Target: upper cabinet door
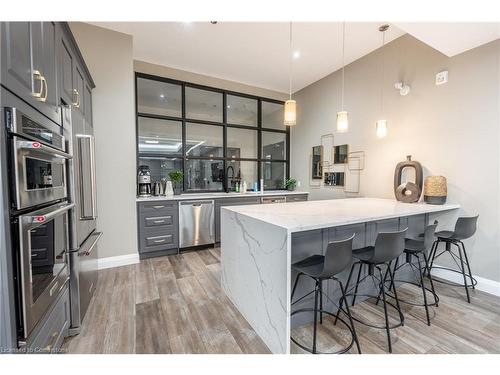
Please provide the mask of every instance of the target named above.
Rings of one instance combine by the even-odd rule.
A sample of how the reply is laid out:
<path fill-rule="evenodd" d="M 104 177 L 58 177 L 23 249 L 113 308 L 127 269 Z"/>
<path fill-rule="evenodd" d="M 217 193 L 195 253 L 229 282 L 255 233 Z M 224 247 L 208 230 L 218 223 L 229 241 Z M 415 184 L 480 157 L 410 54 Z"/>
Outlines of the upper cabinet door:
<path fill-rule="evenodd" d="M 2 39 L 1 44 L 1 83 L 22 98 L 27 98 L 32 96 L 31 53 L 30 22 L 1 22 Z"/>
<path fill-rule="evenodd" d="M 85 81 L 84 96 L 84 105 L 85 103 L 84 110 L 84 115 L 86 122 L 87 125 L 91 127 L 93 126 L 92 121 L 92 92 L 90 86 Z"/>
<path fill-rule="evenodd" d="M 74 91 L 75 87 L 74 82 L 74 68 L 75 60 L 69 44 L 61 28 L 58 28 L 59 32 L 58 38 L 59 58 L 59 65 L 58 69 L 59 73 L 59 86 L 61 99 L 68 105 L 76 105 L 76 95 Z"/>
<path fill-rule="evenodd" d="M 84 98 L 85 92 L 84 75 L 79 65 L 74 63 L 74 76 L 73 80 L 74 84 L 74 90 L 73 88 L 75 98 L 74 107 L 78 109 L 85 116 L 85 102 Z"/>
<path fill-rule="evenodd" d="M 38 22 L 3 22 L 2 27 L 2 81 L 3 85 L 30 104 L 56 123 L 61 124 L 61 114 L 58 97 L 57 88 L 55 48 L 56 44 L 56 31 L 55 24 L 51 22 L 42 23 Z"/>
<path fill-rule="evenodd" d="M 56 27 L 54 22 L 31 22 L 32 58 L 32 72 L 34 105 L 37 109 L 55 122 L 61 125 L 61 109 L 60 107 L 57 80 L 56 38 Z"/>

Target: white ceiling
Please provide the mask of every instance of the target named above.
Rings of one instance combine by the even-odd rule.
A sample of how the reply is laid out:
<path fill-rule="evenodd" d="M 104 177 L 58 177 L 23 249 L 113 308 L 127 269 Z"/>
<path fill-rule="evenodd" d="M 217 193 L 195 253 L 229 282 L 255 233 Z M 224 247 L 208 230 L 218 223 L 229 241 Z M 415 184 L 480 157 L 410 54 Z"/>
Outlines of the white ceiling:
<path fill-rule="evenodd" d="M 132 35 L 134 39 L 134 59 L 145 61 L 184 70 L 282 92 L 288 92 L 289 42 L 289 24 L 281 22 L 220 22 L 215 25 L 205 22 L 184 23 L 180 22 L 97 22 L 96 25 Z M 297 91 L 340 68 L 342 64 L 341 46 L 342 38 L 342 23 L 314 23 L 293 23 L 293 40 L 294 50 L 300 50 L 300 59 L 293 59 L 293 92 Z M 382 41 L 378 27 L 381 23 L 349 23 L 346 27 L 346 63 L 351 62 L 380 47 Z M 387 41 L 393 40 L 404 33 L 394 27 L 387 32 Z"/>
<path fill-rule="evenodd" d="M 282 22 L 219 22 L 214 25 L 208 22 L 95 22 L 93 24 L 133 36 L 134 59 L 148 62 L 282 92 L 288 92 L 289 46 L 289 24 Z M 293 60 L 293 92 L 297 91 L 342 67 L 342 22 L 298 22 L 293 24 L 293 51 L 300 51 L 300 57 Z M 445 54 L 450 56 L 499 38 L 499 24 L 483 23 L 458 24 L 448 23 L 393 23 L 386 34 L 386 43 L 407 32 Z M 348 22 L 346 28 L 345 63 L 350 63 L 380 47 L 382 40 L 378 27 L 384 22 Z"/>
<path fill-rule="evenodd" d="M 448 56 L 451 57 L 494 40 L 500 38 L 500 23 L 440 23 L 434 22 L 430 23 L 424 22 L 413 22 L 411 23 L 397 23 L 396 25 L 418 39 Z"/>

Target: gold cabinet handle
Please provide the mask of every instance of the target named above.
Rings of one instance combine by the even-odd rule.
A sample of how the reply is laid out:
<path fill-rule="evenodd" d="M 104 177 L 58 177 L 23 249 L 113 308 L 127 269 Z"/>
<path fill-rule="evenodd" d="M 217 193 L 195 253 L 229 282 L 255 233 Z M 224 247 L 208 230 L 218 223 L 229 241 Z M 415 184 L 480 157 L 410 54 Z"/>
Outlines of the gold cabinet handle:
<path fill-rule="evenodd" d="M 35 78 L 36 79 L 40 81 L 40 88 L 39 92 L 33 92 L 33 95 L 35 98 L 42 99 L 42 95 L 44 87 L 43 81 L 44 79 L 42 74 L 37 70 L 33 70 L 33 75 Z"/>
<path fill-rule="evenodd" d="M 166 241 L 166 239 L 163 239 L 159 240 L 154 240 L 154 243 L 162 243 Z"/>
<path fill-rule="evenodd" d="M 44 102 L 46 102 L 48 95 L 48 85 L 46 80 L 44 76 L 42 74 L 42 81 L 45 87 L 45 94 L 42 100 Z"/>
<path fill-rule="evenodd" d="M 80 106 L 80 93 L 77 91 L 79 90 L 73 89 L 73 96 L 75 97 L 76 94 L 76 101 L 75 101 L 71 104 L 77 108 L 81 107 Z"/>

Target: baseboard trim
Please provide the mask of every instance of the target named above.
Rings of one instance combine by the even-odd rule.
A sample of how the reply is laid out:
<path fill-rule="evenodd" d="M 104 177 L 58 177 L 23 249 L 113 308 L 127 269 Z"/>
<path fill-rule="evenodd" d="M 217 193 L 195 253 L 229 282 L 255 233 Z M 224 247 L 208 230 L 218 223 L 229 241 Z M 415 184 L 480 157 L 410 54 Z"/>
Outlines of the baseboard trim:
<path fill-rule="evenodd" d="M 473 276 L 477 281 L 476 289 L 484 292 L 490 294 L 500 297 L 500 282 L 473 275 Z M 431 272 L 432 275 L 446 280 L 452 282 L 463 284 L 463 278 L 461 274 L 446 270 L 445 269 L 433 268 Z"/>
<path fill-rule="evenodd" d="M 133 254 L 130 254 L 118 256 L 101 258 L 98 259 L 98 268 L 99 270 L 117 267 L 140 263 L 139 254 L 137 253 Z"/>

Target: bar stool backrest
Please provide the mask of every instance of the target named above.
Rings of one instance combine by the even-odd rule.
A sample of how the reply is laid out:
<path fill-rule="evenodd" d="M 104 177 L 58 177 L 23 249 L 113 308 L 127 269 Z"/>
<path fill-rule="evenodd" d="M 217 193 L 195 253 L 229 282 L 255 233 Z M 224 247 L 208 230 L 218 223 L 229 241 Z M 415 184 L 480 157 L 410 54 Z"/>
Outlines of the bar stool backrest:
<path fill-rule="evenodd" d="M 330 242 L 327 247 L 325 255 L 323 272 L 319 277 L 331 277 L 341 272 L 345 269 L 350 266 L 352 259 L 352 245 L 355 234 L 348 238 L 343 240 Z"/>
<path fill-rule="evenodd" d="M 375 243 L 373 258 L 369 261 L 376 264 L 387 262 L 396 258 L 403 253 L 405 246 L 405 234 L 408 228 L 405 228 L 404 230 L 392 232 L 384 232 L 378 233 Z"/>
<path fill-rule="evenodd" d="M 435 239 L 435 233 L 438 223 L 439 222 L 435 221 L 434 224 L 428 225 L 425 230 L 424 233 L 424 245 L 425 251 L 428 251 L 431 247 Z"/>
<path fill-rule="evenodd" d="M 466 239 L 471 237 L 475 234 L 477 227 L 477 221 L 479 215 L 472 217 L 459 217 L 456 223 L 453 238 L 460 240 Z"/>

